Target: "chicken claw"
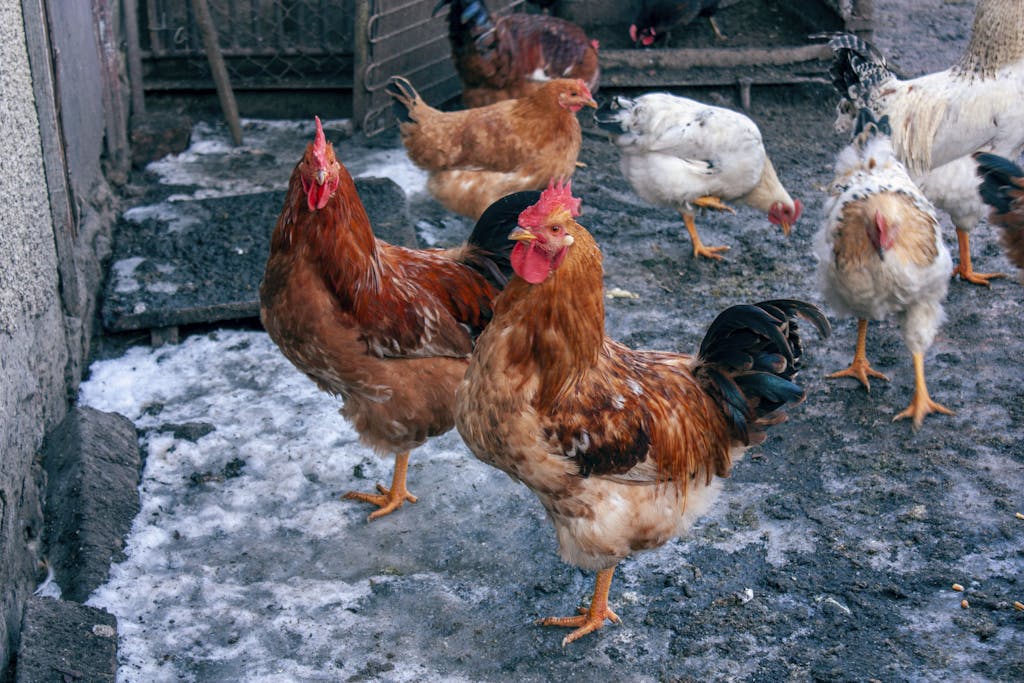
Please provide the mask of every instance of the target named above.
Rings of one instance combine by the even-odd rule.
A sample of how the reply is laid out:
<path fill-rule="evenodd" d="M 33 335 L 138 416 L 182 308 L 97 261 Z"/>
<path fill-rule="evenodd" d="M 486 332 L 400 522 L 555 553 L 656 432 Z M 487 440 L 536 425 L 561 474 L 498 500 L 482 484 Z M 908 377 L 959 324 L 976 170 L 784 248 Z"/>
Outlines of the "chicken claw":
<path fill-rule="evenodd" d="M 977 285 L 991 287 L 990 279 L 1006 278 L 1006 273 L 997 272 L 993 273 L 978 273 L 973 270 L 969 236 L 968 232 L 957 229 L 956 233 L 958 239 L 959 261 L 952 271 L 952 278 L 960 277 L 964 281 Z"/>
<path fill-rule="evenodd" d="M 693 246 L 693 257 L 697 258 L 701 256 L 716 260 L 722 260 L 723 257 L 718 253 L 729 250 L 729 246 L 718 246 L 708 247 L 703 244 L 697 232 L 693 216 L 683 213 L 684 222 L 691 239 Z"/>
<path fill-rule="evenodd" d="M 614 571 L 613 567 L 599 572 L 596 579 L 594 595 L 589 608 L 580 608 L 579 615 L 571 617 L 548 617 L 535 622 L 543 626 L 567 627 L 575 629 L 562 640 L 562 648 L 585 635 L 603 628 L 606 619 L 617 624 L 621 623 L 621 619 L 608 606 L 607 599 Z"/>
<path fill-rule="evenodd" d="M 344 494 L 342 499 L 357 500 L 374 504 L 380 508 L 369 515 L 366 521 L 371 521 L 391 513 L 400 508 L 405 502 L 416 503 L 419 499 L 407 491 L 406 484 L 406 478 L 409 455 L 409 451 L 396 456 L 395 470 L 393 476 L 392 485 L 390 489 L 380 484 L 376 486 L 379 494 L 366 493 L 351 491 Z"/>
<path fill-rule="evenodd" d="M 915 373 L 915 389 L 910 405 L 903 411 L 893 418 L 893 422 L 909 417 L 913 419 L 913 427 L 916 432 L 921 426 L 925 416 L 933 412 L 949 415 L 955 415 L 953 411 L 934 401 L 930 397 L 925 382 L 923 362 L 923 353 L 914 353 L 913 358 Z"/>
<path fill-rule="evenodd" d="M 835 372 L 825 378 L 832 379 L 844 377 L 853 377 L 859 380 L 870 394 L 870 383 L 867 377 L 875 377 L 889 382 L 889 377 L 873 369 L 866 356 L 866 336 L 869 322 L 865 319 L 859 319 L 858 324 L 858 334 L 854 357 L 850 365 L 847 369 Z"/>

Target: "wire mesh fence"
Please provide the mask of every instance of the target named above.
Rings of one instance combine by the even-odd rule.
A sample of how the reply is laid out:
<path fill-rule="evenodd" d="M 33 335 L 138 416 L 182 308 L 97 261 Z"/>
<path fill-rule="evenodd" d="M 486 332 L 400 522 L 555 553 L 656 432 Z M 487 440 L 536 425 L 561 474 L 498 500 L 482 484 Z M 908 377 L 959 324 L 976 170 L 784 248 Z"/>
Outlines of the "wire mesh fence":
<path fill-rule="evenodd" d="M 355 33 L 354 20 L 356 0 L 210 0 L 209 5 L 218 36 L 218 41 L 233 86 L 242 89 L 297 89 L 352 88 L 355 67 Z M 138 0 L 139 38 L 144 68 L 143 78 L 147 89 L 210 89 L 212 82 L 200 32 L 190 0 Z"/>

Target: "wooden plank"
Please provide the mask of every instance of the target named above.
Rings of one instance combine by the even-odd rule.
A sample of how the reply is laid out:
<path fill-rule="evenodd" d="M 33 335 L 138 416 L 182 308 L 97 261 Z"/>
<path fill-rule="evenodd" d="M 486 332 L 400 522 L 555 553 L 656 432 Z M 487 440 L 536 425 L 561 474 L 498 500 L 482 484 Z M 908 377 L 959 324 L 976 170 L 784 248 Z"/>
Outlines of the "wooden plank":
<path fill-rule="evenodd" d="M 656 50 L 605 50 L 601 52 L 602 86 L 610 87 L 687 86 L 736 84 L 743 80 L 753 84 L 790 83 L 813 81 L 824 82 L 831 54 L 827 46 L 818 44 L 787 48 L 662 49 Z"/>
<path fill-rule="evenodd" d="M 102 77 L 102 101 L 104 113 L 104 147 L 108 161 L 106 170 L 108 179 L 119 185 L 126 184 L 131 163 L 128 136 L 128 128 L 126 106 L 122 94 L 119 70 L 120 66 L 119 39 L 116 30 L 117 0 L 93 0 L 93 16 L 98 41 L 100 66 Z"/>
<path fill-rule="evenodd" d="M 71 204 L 63 142 L 56 98 L 56 90 L 47 21 L 43 0 L 21 0 L 27 45 L 42 146 L 42 153 L 57 255 L 61 297 L 64 310 L 71 316 L 81 318 L 84 314 L 79 292 L 82 286 L 75 258 L 76 223 Z"/>

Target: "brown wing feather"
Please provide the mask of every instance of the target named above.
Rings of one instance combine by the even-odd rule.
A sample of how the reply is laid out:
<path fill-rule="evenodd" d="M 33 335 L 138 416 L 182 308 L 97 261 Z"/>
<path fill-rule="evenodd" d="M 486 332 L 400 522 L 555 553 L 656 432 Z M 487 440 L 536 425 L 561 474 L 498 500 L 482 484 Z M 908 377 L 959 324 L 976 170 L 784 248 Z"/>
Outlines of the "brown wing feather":
<path fill-rule="evenodd" d="M 552 405 L 552 419 L 545 427 L 551 445 L 576 463 L 582 476 L 616 476 L 638 483 L 673 483 L 682 490 L 697 476 L 706 481 L 714 474 L 725 476 L 729 470 L 729 435 L 724 417 L 689 369 L 690 357 L 674 354 L 633 350 L 607 339 L 597 366 Z"/>

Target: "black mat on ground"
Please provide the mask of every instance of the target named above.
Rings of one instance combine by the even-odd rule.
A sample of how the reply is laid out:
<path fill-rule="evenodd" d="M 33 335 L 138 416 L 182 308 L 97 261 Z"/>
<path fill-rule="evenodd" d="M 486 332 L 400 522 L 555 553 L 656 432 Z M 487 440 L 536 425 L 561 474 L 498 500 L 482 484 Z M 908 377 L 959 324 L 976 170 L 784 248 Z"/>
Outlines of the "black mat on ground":
<path fill-rule="evenodd" d="M 259 316 L 258 289 L 269 250 L 269 238 L 285 200 L 283 190 L 246 195 L 173 202 L 173 212 L 156 209 L 150 215 L 132 220 L 122 218 L 116 228 L 114 249 L 102 309 L 104 327 L 110 332 L 150 329 Z M 379 239 L 406 246 L 418 246 L 414 228 L 407 214 L 405 195 L 391 179 L 369 178 L 354 181 Z"/>

